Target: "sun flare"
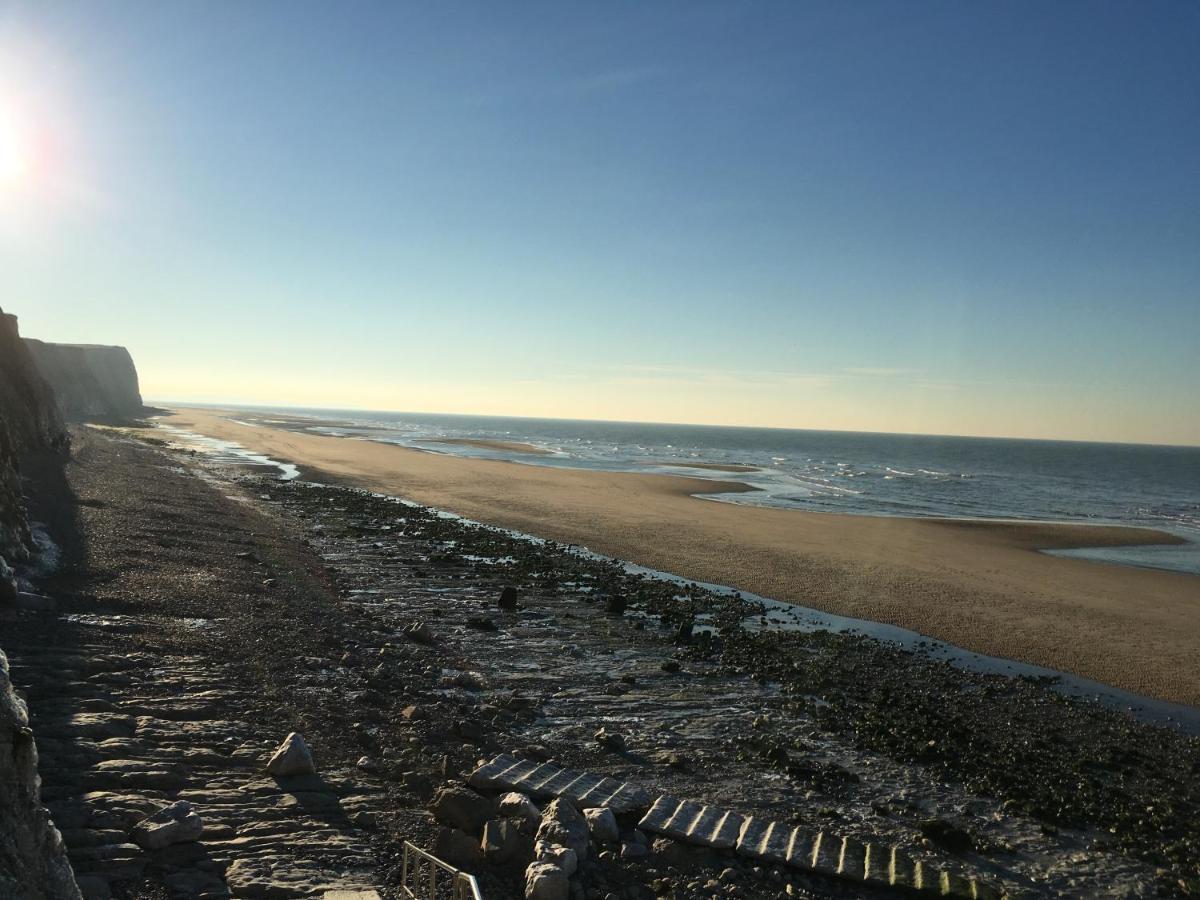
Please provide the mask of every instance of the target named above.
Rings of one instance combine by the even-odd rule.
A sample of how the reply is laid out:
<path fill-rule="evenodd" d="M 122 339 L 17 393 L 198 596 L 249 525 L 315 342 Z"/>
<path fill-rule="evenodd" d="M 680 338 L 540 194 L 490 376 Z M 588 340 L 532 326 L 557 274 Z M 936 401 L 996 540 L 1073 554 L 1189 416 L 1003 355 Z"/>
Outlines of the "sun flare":
<path fill-rule="evenodd" d="M 0 110 L 0 184 L 10 185 L 22 182 L 30 170 L 27 144 L 21 131 L 11 114 Z"/>

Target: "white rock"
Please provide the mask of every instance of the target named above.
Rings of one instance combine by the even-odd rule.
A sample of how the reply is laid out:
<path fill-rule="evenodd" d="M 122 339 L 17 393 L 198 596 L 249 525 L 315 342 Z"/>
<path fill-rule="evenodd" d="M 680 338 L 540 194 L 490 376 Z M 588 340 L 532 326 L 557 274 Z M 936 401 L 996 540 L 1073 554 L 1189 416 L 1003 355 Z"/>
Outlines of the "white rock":
<path fill-rule="evenodd" d="M 537 841 L 549 844 L 557 844 L 574 850 L 579 860 L 583 862 L 587 857 L 589 839 L 587 823 L 576 807 L 566 800 L 558 798 L 549 803 L 543 812 L 536 837 Z"/>
<path fill-rule="evenodd" d="M 538 842 L 535 846 L 535 861 L 548 863 L 559 867 L 569 876 L 573 875 L 578 869 L 578 858 L 575 851 L 560 845 L 543 842 Z"/>
<path fill-rule="evenodd" d="M 526 869 L 525 900 L 567 900 L 570 894 L 570 883 L 569 878 L 562 869 L 548 863 L 534 862 Z"/>
<path fill-rule="evenodd" d="M 153 850 L 162 849 L 170 845 L 198 840 L 203 832 L 203 822 L 188 801 L 180 800 L 162 809 L 138 823 L 131 831 L 131 837 L 142 849 Z"/>
<path fill-rule="evenodd" d="M 584 813 L 591 835 L 599 844 L 614 844 L 618 842 L 620 837 L 619 827 L 613 812 L 607 808 L 602 807 L 598 808 L 585 809 Z"/>
<path fill-rule="evenodd" d="M 293 732 L 288 735 L 269 760 L 266 769 L 269 774 L 278 777 L 315 774 L 316 770 L 312 755 L 303 737 L 299 733 Z"/>
<path fill-rule="evenodd" d="M 540 819 L 541 813 L 536 804 L 524 794 L 517 792 L 510 792 L 502 795 L 496 800 L 496 808 L 499 815 L 503 817 L 519 818 L 529 823 L 533 823 Z"/>

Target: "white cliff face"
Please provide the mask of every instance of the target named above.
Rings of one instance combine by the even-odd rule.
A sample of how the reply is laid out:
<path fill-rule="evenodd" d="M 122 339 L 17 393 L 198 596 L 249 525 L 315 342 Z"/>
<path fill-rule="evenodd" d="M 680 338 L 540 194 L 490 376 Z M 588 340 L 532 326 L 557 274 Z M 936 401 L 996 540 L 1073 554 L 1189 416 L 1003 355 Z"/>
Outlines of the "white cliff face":
<path fill-rule="evenodd" d="M 26 338 L 25 343 L 41 374 L 55 391 L 62 416 L 71 421 L 99 419 L 124 418 L 140 415 L 143 408 L 136 369 L 129 353 L 124 347 L 93 345 L 55 344 Z"/>

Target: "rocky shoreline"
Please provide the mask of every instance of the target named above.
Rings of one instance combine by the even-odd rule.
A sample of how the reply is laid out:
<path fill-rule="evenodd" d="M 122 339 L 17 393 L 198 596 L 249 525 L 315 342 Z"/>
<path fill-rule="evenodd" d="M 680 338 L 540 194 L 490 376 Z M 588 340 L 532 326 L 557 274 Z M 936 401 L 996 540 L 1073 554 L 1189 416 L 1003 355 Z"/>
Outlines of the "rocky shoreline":
<path fill-rule="evenodd" d="M 6 634 L 15 683 L 27 690 L 42 751 L 46 794 L 87 897 L 320 896 L 325 889 L 397 891 L 403 840 L 434 848 L 477 871 L 487 898 L 523 895 L 528 851 L 501 859 L 439 811 L 435 798 L 497 753 L 515 752 L 794 825 L 905 848 L 914 858 L 964 877 L 977 876 L 1015 896 L 1137 896 L 1186 892 L 1196 879 L 1199 742 L 1017 679 L 967 674 L 918 654 L 850 635 L 759 632 L 744 626 L 760 611 L 751 601 L 645 576 L 557 544 L 531 541 L 357 489 L 300 481 L 278 482 L 166 446 L 150 433 L 79 431 L 67 478 L 78 505 L 68 514 L 48 499 L 36 514 L 64 539 L 64 566 L 41 586 L 58 601 L 58 612 L 21 612 Z M 582 897 L 863 896 L 864 886 L 635 833 L 621 822 L 620 842 L 644 843 L 645 854 L 599 843 L 574 875 L 572 891 Z M 147 850 L 131 832 L 147 814 L 185 800 L 204 824 L 199 839 Z M 268 778 L 266 762 L 288 732 L 304 734 L 318 773 Z"/>

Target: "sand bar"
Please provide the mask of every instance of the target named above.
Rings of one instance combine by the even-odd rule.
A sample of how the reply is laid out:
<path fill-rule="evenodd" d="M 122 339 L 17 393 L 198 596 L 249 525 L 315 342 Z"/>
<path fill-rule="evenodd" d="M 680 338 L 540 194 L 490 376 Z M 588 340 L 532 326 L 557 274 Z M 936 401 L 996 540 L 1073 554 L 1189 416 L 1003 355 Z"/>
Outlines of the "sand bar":
<path fill-rule="evenodd" d="M 428 439 L 417 441 L 417 443 L 428 444 L 440 444 L 468 446 L 483 449 L 489 449 L 510 452 L 540 455 L 552 455 L 552 451 L 524 442 L 492 439 L 442 438 L 440 439 Z"/>
<path fill-rule="evenodd" d="M 229 440 L 328 477 L 455 512 L 483 522 L 514 528 L 697 580 L 719 583 L 830 612 L 902 626 L 980 652 L 1056 668 L 1164 700 L 1200 705 L 1200 577 L 1054 557 L 1035 552 L 1040 549 L 1178 542 L 1169 534 L 1149 529 L 1044 523 L 1017 523 L 871 517 L 742 506 L 705 501 L 692 495 L 742 489 L 737 483 L 662 474 L 613 473 L 515 465 L 502 461 L 460 458 L 377 443 L 241 425 L 213 411 L 180 408 L 168 421 L 178 427 Z"/>
<path fill-rule="evenodd" d="M 665 466 L 679 467 L 718 471 L 733 473 L 743 473 L 760 471 L 761 467 L 746 464 L 722 463 L 687 462 L 665 461 L 658 464 Z"/>

